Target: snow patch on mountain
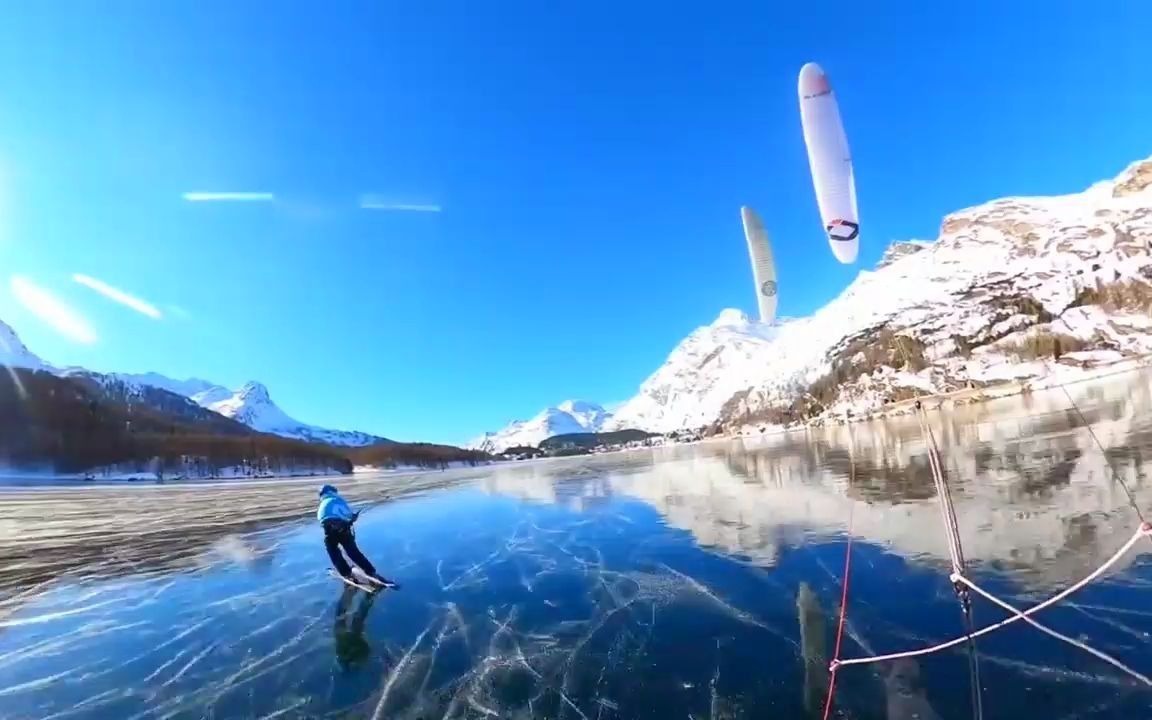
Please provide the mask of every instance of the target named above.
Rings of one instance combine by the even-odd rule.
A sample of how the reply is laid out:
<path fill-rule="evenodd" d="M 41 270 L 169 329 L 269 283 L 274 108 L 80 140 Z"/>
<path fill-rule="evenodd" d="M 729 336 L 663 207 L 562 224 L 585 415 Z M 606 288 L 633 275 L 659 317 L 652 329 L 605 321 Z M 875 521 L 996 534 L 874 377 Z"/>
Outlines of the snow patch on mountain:
<path fill-rule="evenodd" d="M 764 378 L 763 364 L 768 357 L 782 367 L 792 361 L 795 370 L 805 368 L 807 360 L 801 348 L 790 347 L 790 343 L 776 341 L 783 336 L 796 336 L 795 328 L 803 327 L 803 320 L 767 325 L 750 320 L 746 314 L 736 309 L 725 309 L 711 325 L 696 330 L 677 346 L 663 366 L 642 384 L 638 394 L 619 408 L 606 429 L 612 430 L 633 428 L 662 433 L 689 427 L 697 427 L 711 423 L 718 415 L 723 404 L 735 393 Z"/>
<path fill-rule="evenodd" d="M 193 401 L 213 411 L 242 423 L 258 431 L 308 441 L 355 447 L 369 445 L 385 441 L 385 439 L 362 432 L 335 430 L 305 424 L 287 415 L 272 399 L 266 386 L 257 382 L 249 382 L 234 392 L 220 386 L 203 383 L 208 386 L 199 390 L 190 396 Z M 196 387 L 189 385 L 188 390 Z"/>
<path fill-rule="evenodd" d="M 27 349 L 11 327 L 0 320 L 0 366 L 33 370 L 48 370 L 51 368 L 44 361 Z"/>
<path fill-rule="evenodd" d="M 135 374 L 131 373 L 108 373 L 108 375 L 127 384 L 148 386 L 163 389 L 176 394 L 191 398 L 197 394 L 215 387 L 211 382 L 195 378 L 191 378 L 184 380 L 178 380 L 152 372 Z"/>
<path fill-rule="evenodd" d="M 612 418 L 612 414 L 598 404 L 576 400 L 568 400 L 557 406 L 547 408 L 528 421 L 515 421 L 500 431 L 487 433 L 468 444 L 469 448 L 497 454 L 508 448 L 521 446 L 534 447 L 550 437 L 565 434 L 595 432 L 602 431 Z"/>
<path fill-rule="evenodd" d="M 632 427 L 658 432 L 698 427 L 796 400 L 823 377 L 839 393 L 857 397 L 856 409 L 866 411 L 912 392 L 953 390 L 970 384 L 1033 375 L 1052 364 L 1021 362 L 1018 346 L 1043 337 L 1068 336 L 1087 346 L 1088 355 L 1067 354 L 1060 362 L 1091 364 L 1117 353 L 1127 356 L 1152 352 L 1152 325 L 1145 293 L 1152 289 L 1152 159 L 1132 165 L 1111 182 L 1099 183 L 1080 193 L 1054 197 L 1006 198 L 946 216 L 937 240 L 893 243 L 875 270 L 863 272 L 836 298 L 811 316 L 762 327 L 736 310 L 724 310 L 714 323 L 695 331 L 675 348 L 666 361 L 617 412 L 608 429 Z M 895 337 L 904 334 L 923 355 L 923 368 L 906 367 L 899 359 L 868 360 L 880 344 L 906 353 Z"/>
<path fill-rule="evenodd" d="M 266 386 L 257 382 L 250 382 L 234 391 L 208 381 L 197 379 L 177 380 L 155 373 L 132 374 L 126 373 L 100 374 L 80 368 L 68 368 L 60 374 L 87 378 L 106 386 L 113 382 L 128 388 L 148 387 L 161 389 L 186 398 L 197 405 L 244 424 L 255 430 L 300 440 L 352 447 L 364 446 L 387 441 L 383 438 L 360 432 L 326 429 L 300 422 L 286 414 L 272 399 Z"/>
<path fill-rule="evenodd" d="M 557 410 L 571 417 L 576 424 L 588 432 L 598 432 L 612 415 L 602 406 L 591 402 L 575 400 L 568 400 L 557 406 Z"/>
<path fill-rule="evenodd" d="M 189 396 L 192 400 L 201 405 L 208 408 L 228 402 L 233 399 L 235 392 L 222 386 L 217 385 L 213 385 L 204 390 L 195 392 Z"/>
<path fill-rule="evenodd" d="M 263 384 L 250 381 L 228 397 L 212 403 L 210 406 L 214 411 L 237 420 L 255 429 L 268 432 L 275 432 L 274 428 L 281 428 L 297 424 L 274 404 L 267 389 Z"/>

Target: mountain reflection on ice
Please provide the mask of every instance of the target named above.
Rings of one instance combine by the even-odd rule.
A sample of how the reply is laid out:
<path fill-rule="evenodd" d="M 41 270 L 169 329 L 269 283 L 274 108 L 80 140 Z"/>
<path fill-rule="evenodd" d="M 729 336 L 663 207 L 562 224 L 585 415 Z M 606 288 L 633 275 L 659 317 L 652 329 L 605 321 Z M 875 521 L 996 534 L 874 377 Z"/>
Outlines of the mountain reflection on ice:
<path fill-rule="evenodd" d="M 696 718 L 811 717 L 819 681 L 801 646 L 801 621 L 811 647 L 835 625 L 819 618 L 837 611 L 848 506 L 857 540 L 845 655 L 856 656 L 915 647 L 957 635 L 961 618 L 946 576 L 947 552 L 915 422 L 892 422 L 628 454 L 504 466 L 488 472 L 348 482 L 349 494 L 362 503 L 390 499 L 365 514 L 357 528 L 361 546 L 404 589 L 367 596 L 327 577 L 324 551 L 309 515 L 314 487 L 296 482 L 207 487 L 8 491 L 0 495 L 5 526 L 0 547 L 0 714 L 5 718 Z M 1129 537 L 1135 521 L 1096 444 L 1067 410 L 1067 397 L 1050 395 L 962 410 L 935 421 L 954 490 L 964 543 L 981 583 L 1019 605 L 1049 595 L 1085 573 Z M 1013 626 L 980 641 L 986 710 L 997 717 L 1146 718 L 1152 695 L 1100 662 L 1026 627 Z M 898 667 L 852 667 L 839 677 L 837 707 L 846 717 L 878 719 L 925 706 L 943 718 L 969 718 L 966 659 L 962 649 Z M 1152 570 L 1144 554 L 1042 618 L 1147 672 L 1150 668 Z M 1117 472 L 1127 479 L 1143 507 L 1151 506 L 1144 458 L 1152 444 L 1147 380 L 1074 390 Z M 1000 620 L 1003 614 L 977 602 L 977 624 Z M 797 613 L 800 584 L 811 588 Z"/>

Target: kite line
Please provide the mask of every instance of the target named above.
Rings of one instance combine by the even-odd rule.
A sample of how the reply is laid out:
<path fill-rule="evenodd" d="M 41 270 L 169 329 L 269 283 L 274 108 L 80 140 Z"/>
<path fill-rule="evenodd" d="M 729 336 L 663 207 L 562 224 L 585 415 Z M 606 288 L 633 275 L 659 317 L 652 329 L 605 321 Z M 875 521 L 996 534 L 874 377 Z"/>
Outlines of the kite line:
<path fill-rule="evenodd" d="M 1108 663 L 1151 688 L 1152 679 L 1105 653 L 1047 627 L 1031 618 L 1036 613 L 1057 603 L 1098 579 L 1130 551 L 1143 537 L 1152 540 L 1152 523 L 1145 519 L 1134 494 L 1112 464 L 1104 447 L 1064 384 L 1060 384 L 1062 389 L 1085 428 L 1103 455 L 1114 481 L 1120 484 L 1139 520 L 1139 526 L 1130 538 L 1110 557 L 1094 571 L 1065 590 L 1030 608 L 1022 611 L 983 589 L 965 574 L 966 566 L 954 505 L 939 456 L 939 450 L 925 411 L 918 397 L 916 405 L 921 432 L 924 439 L 947 540 L 952 571 L 949 577 L 960 601 L 965 619 L 965 635 L 928 647 L 889 654 L 845 659 L 840 656 L 842 635 L 846 617 L 850 577 L 852 541 L 852 506 L 850 504 L 840 616 L 833 659 L 829 664 L 830 684 L 824 712 L 824 720 L 830 717 L 837 674 L 840 667 L 883 662 L 932 654 L 963 644 L 968 644 L 974 717 L 979 720 L 983 717 L 982 695 L 975 639 L 1021 620 L 1054 637 Z M 978 630 L 974 629 L 970 590 L 1012 614 L 1008 618 Z M 854 481 L 855 471 L 853 454 L 849 482 Z M 907 354 L 902 345 L 897 343 L 907 363 Z"/>

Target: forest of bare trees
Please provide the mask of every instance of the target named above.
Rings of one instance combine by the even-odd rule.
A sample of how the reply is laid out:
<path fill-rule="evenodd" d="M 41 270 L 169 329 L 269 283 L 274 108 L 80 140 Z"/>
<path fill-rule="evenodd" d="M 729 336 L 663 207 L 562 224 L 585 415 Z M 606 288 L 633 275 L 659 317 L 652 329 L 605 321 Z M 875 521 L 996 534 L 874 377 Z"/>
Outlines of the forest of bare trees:
<path fill-rule="evenodd" d="M 390 468 L 395 467 L 416 467 L 434 469 L 444 469 L 452 463 L 461 463 L 475 465 L 491 459 L 487 453 L 450 446 L 425 443 L 384 443 L 365 447 L 348 449 L 349 456 L 356 465 L 361 465 Z"/>
<path fill-rule="evenodd" d="M 166 391 L 152 389 L 130 392 L 119 386 L 106 387 L 85 378 L 64 378 L 44 372 L 9 369 L 0 373 L 0 467 L 46 470 L 59 473 L 96 473 L 118 469 L 161 477 L 185 474 L 212 478 L 225 471 L 235 474 L 271 474 L 294 472 L 351 472 L 353 465 L 443 467 L 452 462 L 478 463 L 488 458 L 486 454 L 448 446 L 424 444 L 384 443 L 363 448 L 342 448 L 294 440 L 258 432 Z"/>

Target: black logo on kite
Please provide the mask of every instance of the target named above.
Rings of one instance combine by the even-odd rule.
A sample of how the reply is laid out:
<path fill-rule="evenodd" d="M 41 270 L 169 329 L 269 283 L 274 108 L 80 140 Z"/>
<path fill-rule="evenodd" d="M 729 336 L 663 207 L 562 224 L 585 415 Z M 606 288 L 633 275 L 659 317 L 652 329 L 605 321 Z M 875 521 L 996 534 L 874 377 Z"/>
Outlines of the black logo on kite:
<path fill-rule="evenodd" d="M 762 295 L 770 297 L 776 295 L 777 289 L 777 282 L 769 280 L 761 284 L 761 291 Z"/>
<path fill-rule="evenodd" d="M 859 226 L 857 223 L 840 219 L 834 219 L 825 226 L 831 240 L 842 241 L 850 241 L 857 238 L 859 231 Z"/>

